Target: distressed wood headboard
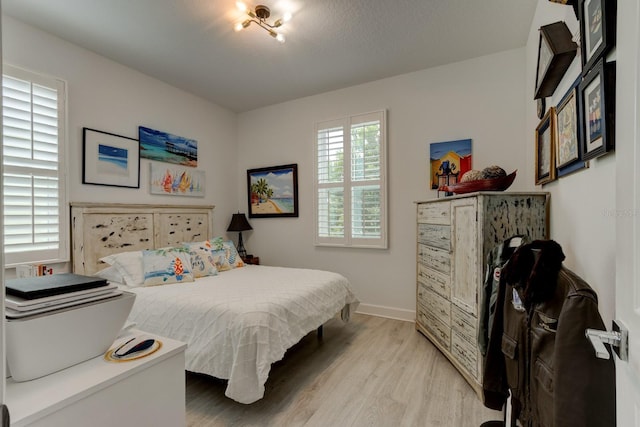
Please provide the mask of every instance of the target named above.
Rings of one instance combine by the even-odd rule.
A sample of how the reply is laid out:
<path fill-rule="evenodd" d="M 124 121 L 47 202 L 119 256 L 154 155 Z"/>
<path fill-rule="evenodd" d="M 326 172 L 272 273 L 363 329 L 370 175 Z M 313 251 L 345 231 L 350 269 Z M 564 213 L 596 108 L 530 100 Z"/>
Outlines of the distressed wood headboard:
<path fill-rule="evenodd" d="M 76 203 L 70 203 L 71 209 L 72 256 L 74 273 L 91 275 L 107 266 L 99 260 L 105 256 L 120 252 L 159 248 L 177 245 L 183 242 L 205 240 L 213 236 L 213 214 L 214 206 L 137 205 L 119 204 Z"/>

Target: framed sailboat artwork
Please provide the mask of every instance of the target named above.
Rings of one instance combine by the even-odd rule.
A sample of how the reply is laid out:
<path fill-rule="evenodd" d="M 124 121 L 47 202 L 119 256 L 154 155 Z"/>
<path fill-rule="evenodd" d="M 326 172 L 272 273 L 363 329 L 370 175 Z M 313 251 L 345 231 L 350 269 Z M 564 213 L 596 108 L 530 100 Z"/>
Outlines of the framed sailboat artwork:
<path fill-rule="evenodd" d="M 151 194 L 160 195 L 183 196 L 204 197 L 205 193 L 205 171 L 199 170 L 193 168 L 180 166 L 172 164 L 151 162 L 150 167 L 150 188 Z"/>

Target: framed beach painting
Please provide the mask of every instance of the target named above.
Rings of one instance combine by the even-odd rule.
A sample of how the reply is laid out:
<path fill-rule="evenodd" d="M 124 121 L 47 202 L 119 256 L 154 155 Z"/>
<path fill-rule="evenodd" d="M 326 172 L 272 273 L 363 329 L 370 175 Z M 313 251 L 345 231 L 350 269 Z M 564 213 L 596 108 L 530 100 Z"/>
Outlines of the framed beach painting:
<path fill-rule="evenodd" d="M 139 175 L 140 161 L 138 140 L 85 127 L 83 131 L 83 164 L 82 183 L 87 184 L 135 188 L 140 188 Z"/>
<path fill-rule="evenodd" d="M 150 188 L 151 194 L 162 195 L 183 196 L 204 197 L 205 193 L 205 172 L 203 171 L 176 165 L 170 165 L 153 162 L 150 165 Z"/>
<path fill-rule="evenodd" d="M 253 218 L 268 217 L 298 217 L 298 195 L 297 164 L 291 164 L 287 165 L 261 168 L 247 170 L 248 206 L 249 217 Z"/>
<path fill-rule="evenodd" d="M 174 135 L 161 131 L 139 126 L 140 156 L 143 158 L 193 167 L 197 167 L 198 154 L 197 141 Z"/>

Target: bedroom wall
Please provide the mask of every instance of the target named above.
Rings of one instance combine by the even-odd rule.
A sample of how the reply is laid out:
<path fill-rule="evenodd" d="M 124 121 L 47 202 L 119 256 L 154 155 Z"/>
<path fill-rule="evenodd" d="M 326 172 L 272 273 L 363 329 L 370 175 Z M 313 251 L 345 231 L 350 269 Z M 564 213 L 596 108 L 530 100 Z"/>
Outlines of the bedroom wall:
<path fill-rule="evenodd" d="M 200 205 L 205 204 L 215 205 L 214 230 L 216 234 L 224 234 L 231 214 L 236 205 L 237 191 L 235 186 L 227 185 L 229 176 L 235 176 L 237 155 L 236 144 L 236 114 L 196 96 L 185 92 L 18 21 L 3 14 L 3 43 L 5 63 L 62 79 L 67 82 L 68 100 L 68 177 L 69 201 Z M 109 187 L 82 184 L 82 128 L 87 127 L 138 139 L 138 125 L 145 126 L 198 140 L 199 170 L 205 170 L 207 183 L 205 197 L 178 197 L 151 195 L 149 188 L 149 171 L 151 162 L 145 159 L 141 160 L 140 189 Z"/>
<path fill-rule="evenodd" d="M 239 114 L 238 123 L 238 163 L 237 178 L 238 209 L 247 213 L 246 169 L 295 163 L 299 166 L 299 218 L 263 218 L 250 220 L 254 230 L 243 234 L 248 251 L 261 257 L 261 264 L 326 269 L 340 272 L 350 280 L 362 304 L 361 311 L 413 320 L 415 315 L 416 257 L 416 217 L 414 201 L 436 198 L 436 192 L 428 188 L 429 143 L 472 138 L 473 165 L 476 170 L 497 163 L 509 172 L 518 169 L 518 176 L 511 189 L 516 190 L 533 190 L 533 180 L 528 178 L 528 159 L 523 155 L 530 141 L 524 139 L 525 117 L 525 49 L 517 49 L 493 55 L 386 79 Z M 372 250 L 317 247 L 313 246 L 313 184 L 314 122 L 387 108 L 388 127 L 389 250 Z"/>
<path fill-rule="evenodd" d="M 560 243 L 566 256 L 564 264 L 588 282 L 598 292 L 600 313 L 604 319 L 605 325 L 609 325 L 614 316 L 615 260 L 615 245 L 616 199 L 615 194 L 616 156 L 615 152 L 591 161 L 589 167 L 544 186 L 544 191 L 551 192 L 551 238 Z M 528 143 L 528 158 L 527 163 L 533 165 L 535 152 L 533 145 L 535 130 L 539 122 L 536 116 L 536 105 L 533 98 L 539 36 L 538 29 L 543 25 L 559 21 L 564 21 L 572 33 L 579 39 L 579 25 L 572 7 L 553 3 L 546 0 L 538 0 L 538 6 L 532 24 L 526 48 L 526 132 Z M 573 82 L 581 72 L 581 59 L 578 53 L 554 94 L 546 100 L 547 108 L 557 105 Z M 615 50 L 608 56 L 608 60 L 615 59 Z"/>
<path fill-rule="evenodd" d="M 534 190 L 533 179 L 533 134 L 538 122 L 532 97 L 539 26 L 564 19 L 572 31 L 578 28 L 572 8 L 539 0 L 526 47 L 284 103 L 238 115 L 3 15 L 3 45 L 5 62 L 67 80 L 69 95 L 69 145 L 68 176 L 70 200 L 93 202 L 216 204 L 215 234 L 223 234 L 233 211 L 247 212 L 245 169 L 289 163 L 299 164 L 300 218 L 250 220 L 255 230 L 243 233 L 248 251 L 260 256 L 263 264 L 331 269 L 343 273 L 351 280 L 365 311 L 412 320 L 415 306 L 415 201 L 436 198 L 436 192 L 427 189 L 429 143 L 465 138 L 472 138 L 475 169 L 496 163 L 509 171 L 517 169 L 519 174 L 511 190 Z M 388 110 L 389 176 L 389 250 L 364 250 L 313 247 L 313 128 L 314 122 L 383 108 Z M 205 198 L 175 198 L 150 195 L 148 185 L 149 161 L 142 160 L 140 190 L 81 185 L 82 155 L 82 126 L 137 138 L 137 125 L 146 125 L 198 140 L 201 158 L 208 158 L 206 169 L 208 186 Z M 615 175 L 615 153 L 591 162 L 590 168 L 545 186 L 542 190 L 551 192 L 551 236 L 562 245 L 567 256 L 566 265 L 584 278 L 598 291 L 605 324 L 613 317 L 613 286 L 615 279 L 615 196 L 611 188 Z M 547 106 L 557 103 L 580 70 L 577 57 L 554 95 L 547 100 Z"/>

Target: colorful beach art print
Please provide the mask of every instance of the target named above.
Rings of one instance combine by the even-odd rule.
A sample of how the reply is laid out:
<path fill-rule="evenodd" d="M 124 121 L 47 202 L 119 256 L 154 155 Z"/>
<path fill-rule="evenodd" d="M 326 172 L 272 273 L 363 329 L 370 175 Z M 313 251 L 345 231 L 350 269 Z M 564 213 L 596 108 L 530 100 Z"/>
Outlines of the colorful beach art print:
<path fill-rule="evenodd" d="M 430 189 L 437 189 L 443 185 L 450 185 L 459 181 L 459 178 L 472 168 L 472 139 L 459 140 L 433 143 L 430 144 Z"/>
<path fill-rule="evenodd" d="M 150 165 L 150 184 L 151 194 L 160 195 L 183 196 L 204 197 L 205 191 L 205 172 L 200 170 L 195 170 L 192 168 L 181 167 L 152 162 Z"/>
<path fill-rule="evenodd" d="M 140 161 L 138 140 L 85 127 L 83 131 L 83 184 L 101 185 L 122 187 L 139 188 L 139 175 Z"/>
<path fill-rule="evenodd" d="M 174 135 L 161 131 L 139 126 L 140 156 L 143 158 L 193 167 L 197 167 L 197 141 Z"/>
<path fill-rule="evenodd" d="M 298 197 L 297 164 L 290 164 L 279 166 L 253 169 L 247 170 L 248 200 L 248 205 L 249 217 L 253 218 L 266 217 L 298 217 Z"/>

